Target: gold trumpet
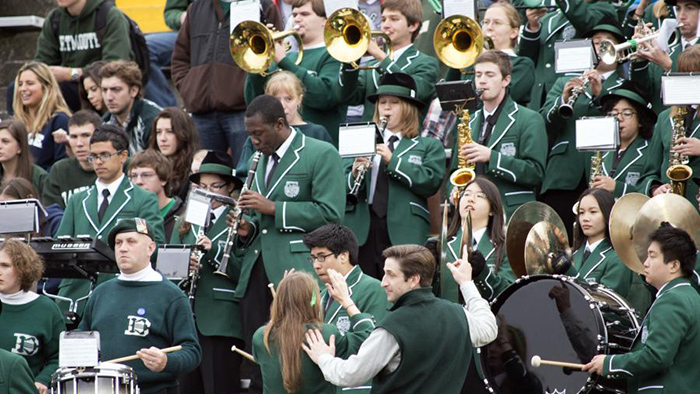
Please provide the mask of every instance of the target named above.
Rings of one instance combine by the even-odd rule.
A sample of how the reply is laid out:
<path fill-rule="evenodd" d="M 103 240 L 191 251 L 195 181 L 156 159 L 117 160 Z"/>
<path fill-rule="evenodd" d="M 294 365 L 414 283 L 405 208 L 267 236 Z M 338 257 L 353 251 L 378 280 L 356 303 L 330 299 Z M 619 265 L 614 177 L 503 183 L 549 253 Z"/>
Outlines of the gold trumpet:
<path fill-rule="evenodd" d="M 270 75 L 266 71 L 271 65 L 274 60 L 275 52 L 275 42 L 283 40 L 287 37 L 293 37 L 298 43 L 298 54 L 295 64 L 299 65 L 303 58 L 303 44 L 300 36 L 296 31 L 274 32 L 261 23 L 254 21 L 244 21 L 237 25 L 230 36 L 229 45 L 231 55 L 238 66 L 245 71 L 252 74 L 260 74 L 264 76 Z"/>
<path fill-rule="evenodd" d="M 393 60 L 393 48 L 389 36 L 383 32 L 377 31 L 372 31 L 369 23 L 364 14 L 357 10 L 350 8 L 340 8 L 331 14 L 327 20 L 324 29 L 324 39 L 328 53 L 335 59 L 343 63 L 349 63 L 356 69 L 372 69 L 377 67 L 365 66 L 359 66 L 357 63 L 368 50 L 372 37 L 382 37 L 385 41 L 385 50 L 389 58 Z"/>
<path fill-rule="evenodd" d="M 477 22 L 470 18 L 462 15 L 454 15 L 441 21 L 436 28 L 433 38 L 433 43 L 436 54 L 440 61 L 449 67 L 462 70 L 472 65 L 484 49 L 484 36 Z"/>
<path fill-rule="evenodd" d="M 675 146 L 680 138 L 685 137 L 685 117 L 688 111 L 686 107 L 680 106 L 676 108 L 676 112 L 672 119 L 673 126 L 672 130 L 669 159 L 670 164 L 666 172 L 666 174 L 670 181 L 672 193 L 677 194 L 681 196 L 685 196 L 686 182 L 692 177 L 693 173 L 692 167 L 688 166 L 689 160 L 688 156 L 679 153 L 675 150 Z"/>

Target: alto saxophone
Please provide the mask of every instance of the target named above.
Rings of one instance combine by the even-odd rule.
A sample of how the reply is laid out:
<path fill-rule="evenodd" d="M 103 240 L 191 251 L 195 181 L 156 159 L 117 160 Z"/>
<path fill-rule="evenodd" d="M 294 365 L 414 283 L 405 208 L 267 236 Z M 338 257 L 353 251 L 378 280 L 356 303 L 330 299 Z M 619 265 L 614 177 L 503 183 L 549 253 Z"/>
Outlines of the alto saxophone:
<path fill-rule="evenodd" d="M 678 195 L 685 196 L 686 181 L 692 176 L 693 172 L 692 168 L 688 165 L 689 159 L 687 155 L 681 154 L 675 150 L 675 146 L 681 138 L 685 137 L 685 117 L 688 111 L 686 107 L 675 107 L 676 112 L 672 119 L 672 130 L 669 159 L 670 162 L 666 174 L 670 181 L 671 188 L 671 192 Z"/>
<path fill-rule="evenodd" d="M 600 176 L 602 173 L 601 169 L 602 165 L 602 151 L 596 151 L 595 156 L 591 157 L 591 167 L 590 172 L 589 187 L 593 187 L 595 177 Z"/>
<path fill-rule="evenodd" d="M 467 184 L 476 177 L 475 168 L 475 164 L 468 162 L 466 158 L 458 154 L 458 167 L 450 176 L 450 182 L 453 187 L 453 201 L 457 204 L 460 194 Z M 471 144 L 473 141 L 469 125 L 470 119 L 469 111 L 463 107 L 459 112 L 460 122 L 457 127 L 457 133 L 458 131 L 456 150 L 466 144 Z"/>

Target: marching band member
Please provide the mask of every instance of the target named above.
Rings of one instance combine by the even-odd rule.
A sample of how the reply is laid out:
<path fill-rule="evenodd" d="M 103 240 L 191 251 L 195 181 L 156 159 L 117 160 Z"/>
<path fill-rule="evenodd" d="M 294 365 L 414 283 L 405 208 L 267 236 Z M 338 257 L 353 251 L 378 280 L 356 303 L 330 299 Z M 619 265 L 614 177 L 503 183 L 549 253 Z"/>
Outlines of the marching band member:
<path fill-rule="evenodd" d="M 462 223 L 468 212 L 471 212 L 473 243 L 473 249 L 476 253 L 472 255 L 473 280 L 482 297 L 489 301 L 494 298 L 514 281 L 515 277 L 506 256 L 504 212 L 498 188 L 489 179 L 478 177 L 467 184 L 459 200 L 459 209 L 455 211 L 455 215 L 447 234 L 453 238 L 447 243 L 448 252 L 447 257 L 448 263 L 461 259 L 462 253 L 460 246 L 463 233 Z M 445 289 L 442 297 L 458 303 L 458 290 L 451 281 L 440 284 Z M 447 269 L 445 266 L 439 269 Z"/>
<path fill-rule="evenodd" d="M 52 375 L 58 368 L 59 344 L 60 333 L 66 329 L 63 317 L 60 310 L 52 300 L 31 290 L 40 278 L 44 270 L 43 261 L 29 245 L 18 240 L 8 239 L 0 245 L 0 297 L 3 312 L 0 316 L 0 348 L 10 351 L 25 358 L 34 377 L 35 385 L 40 394 L 47 394 Z"/>
<path fill-rule="evenodd" d="M 512 65 L 512 72 L 511 83 L 508 88 L 510 97 L 520 105 L 526 106 L 530 101 L 535 80 L 535 67 L 532 59 L 526 56 L 519 56 L 515 51 L 517 47 L 520 28 L 522 24 L 520 13 L 508 2 L 497 2 L 489 6 L 484 15 L 482 23 L 482 31 L 484 35 L 492 40 L 494 47 L 489 49 L 499 50 L 509 55 Z M 474 80 L 473 75 L 460 73 L 457 69 L 450 69 L 446 78 L 450 80 L 465 79 Z"/>
<path fill-rule="evenodd" d="M 372 167 L 364 178 L 357 204 L 348 207 L 345 223 L 357 234 L 360 245 L 359 262 L 363 272 L 375 278 L 381 277 L 383 266 L 382 251 L 390 246 L 409 243 L 424 244 L 430 232 L 430 223 L 427 198 L 436 193 L 444 175 L 444 149 L 439 141 L 419 136 L 418 110 L 422 104 L 416 97 L 416 85 L 411 75 L 400 73 L 390 73 L 382 77 L 379 88 L 368 100 L 375 102 L 374 121 L 379 125 L 384 117 L 387 121 L 383 136 L 384 144 L 377 145 L 377 153 L 370 164 L 368 158 L 364 157 L 346 161 L 345 169 L 347 190 L 352 189 L 360 167 L 368 164 Z"/>
<path fill-rule="evenodd" d="M 146 218 L 154 229 L 153 238 L 159 243 L 164 243 L 163 221 L 160 215 L 156 196 L 132 184 L 122 171 L 129 152 L 129 137 L 121 128 L 111 125 L 100 125 L 90 138 L 90 153 L 87 158 L 92 164 L 97 177 L 94 185 L 87 190 L 71 195 L 56 236 L 89 236 L 104 242 L 108 233 L 120 219 L 127 219 L 136 216 Z M 76 300 L 89 294 L 90 284 L 88 280 L 76 279 L 62 279 L 58 295 Z M 112 278 L 112 275 L 101 275 L 98 280 L 98 284 Z M 61 310 L 66 310 L 68 306 L 66 302 L 58 301 Z M 78 308 L 78 314 L 81 315 L 84 305 L 84 301 Z"/>
<path fill-rule="evenodd" d="M 527 21 L 522 31 L 518 55 L 530 57 L 535 64 L 535 83 L 530 101 L 529 108 L 537 111 L 544 103 L 547 93 L 551 90 L 559 75 L 555 74 L 555 52 L 554 43 L 558 41 L 567 40 L 580 37 L 605 16 L 615 18 L 617 14 L 615 8 L 608 2 L 601 1 L 591 2 L 584 0 L 556 0 L 557 10 L 548 14 L 546 8 L 529 9 L 526 11 Z M 516 0 L 513 4 L 519 6 L 523 5 L 522 0 Z"/>
<path fill-rule="evenodd" d="M 239 273 L 230 262 L 227 271 L 229 278 L 213 273 L 222 261 L 222 253 L 225 248 L 228 230 L 227 217 L 230 207 L 218 201 L 212 201 L 210 223 L 203 238 L 198 238 L 199 227 L 185 222 L 183 217 L 178 218 L 169 243 L 178 244 L 203 244 L 206 252 L 199 262 L 193 255 L 190 269 L 198 271 L 199 278 L 196 285 L 194 310 L 197 335 L 202 351 L 202 362 L 195 370 L 180 378 L 181 390 L 186 393 L 224 393 L 239 390 L 240 382 L 239 366 L 242 360 L 238 354 L 230 351 L 233 345 L 243 349 L 243 334 L 241 329 L 239 305 L 234 300 Z M 190 175 L 190 181 L 198 187 L 213 193 L 228 197 L 242 186 L 242 182 L 234 175 L 231 156 L 221 151 L 209 151 L 200 165 L 198 173 Z"/>
<path fill-rule="evenodd" d="M 585 154 L 576 149 L 575 139 L 576 135 L 576 120 L 584 116 L 603 116 L 598 107 L 598 101 L 601 96 L 620 86 L 624 80 L 617 69 L 617 64 L 608 65 L 601 61 L 597 65 L 595 69 L 576 77 L 566 76 L 557 79 L 547 96 L 546 104 L 540 109 L 540 114 L 544 117 L 550 144 L 545 175 L 542 185 L 540 200 L 553 208 L 562 219 L 567 229 L 571 228 L 574 218 L 572 207 L 576 199 L 588 186 L 588 179 L 585 179 Z M 585 33 L 583 37 L 590 37 L 597 52 L 602 40 L 610 40 L 615 43 L 621 42 L 625 39 L 615 19 L 610 17 L 599 20 L 595 26 Z M 573 115 L 567 118 L 560 115 L 560 108 L 564 105 L 573 107 Z M 586 89 L 576 95 L 577 89 Z"/>
<path fill-rule="evenodd" d="M 152 268 L 150 260 L 156 249 L 155 230 L 144 218 L 121 219 L 108 233 L 108 244 L 113 249 L 120 273 L 118 277 L 99 286 L 88 300 L 84 316 L 79 326 L 80 331 L 98 331 L 100 335 L 100 359 L 111 359 L 136 353 L 141 360 L 128 361 L 124 363 L 132 368 L 137 376 L 140 392 L 146 394 L 178 394 L 177 376 L 193 370 L 200 363 L 201 351 L 198 342 L 191 309 L 183 292 Z M 167 354 L 160 349 L 181 345 L 182 350 Z"/>
<path fill-rule="evenodd" d="M 628 193 L 638 192 L 637 186 L 648 158 L 646 154 L 656 121 L 657 115 L 652 109 L 646 94 L 639 85 L 631 81 L 626 81 L 600 99 L 605 114 L 617 118 L 619 123 L 620 139 L 620 146 L 616 152 L 605 152 L 602 157 L 601 173 L 593 179 L 592 188 L 603 188 L 614 194 L 616 199 Z M 591 179 L 590 155 L 586 162 L 586 179 Z"/>
<path fill-rule="evenodd" d="M 326 286 L 321 292 L 320 297 L 324 323 L 336 326 L 341 335 L 345 335 L 352 328 L 351 319 L 347 311 L 338 300 L 334 298 L 328 287 L 334 288 L 329 271 L 333 270 L 342 276 L 347 284 L 351 300 L 360 310 L 373 316 L 376 321 L 382 321 L 390 306 L 379 281 L 365 274 L 358 265 L 358 259 L 359 249 L 356 237 L 348 227 L 337 224 L 327 224 L 304 236 L 304 243 L 311 251 L 309 260 L 313 262 L 314 268 L 318 277 Z M 371 387 L 371 381 L 356 387 L 338 387 L 338 394 L 345 393 L 369 394 Z M 356 353 L 357 348 L 353 348 L 351 353 Z"/>
<path fill-rule="evenodd" d="M 671 186 L 666 172 L 670 164 L 669 159 L 673 135 L 674 123 L 674 117 L 678 116 L 678 108 L 670 108 L 659 114 L 653 135 L 646 155 L 648 156 L 639 185 L 639 191 L 650 196 L 671 192 Z M 695 175 L 700 174 L 700 123 L 696 111 L 691 107 L 687 114 L 682 120 L 684 131 L 680 131 L 684 136 L 673 142 L 673 148 L 679 153 L 688 156 L 689 160 L 688 164 Z M 695 72 L 700 71 L 700 46 L 692 46 L 681 54 L 678 59 L 678 72 Z M 695 197 L 698 192 L 698 184 L 689 180 L 686 182 L 684 196 L 695 206 Z"/>
<path fill-rule="evenodd" d="M 640 334 L 636 336 L 629 353 L 618 355 L 597 355 L 582 369 L 602 376 L 615 379 L 627 379 L 628 393 L 677 393 L 692 392 L 700 383 L 700 365 L 697 361 L 700 343 L 700 297 L 695 288 L 691 285 L 696 253 L 696 246 L 691 236 L 681 229 L 667 225 L 663 225 L 649 236 L 650 242 L 644 267 L 646 281 L 658 290 L 655 301 L 643 321 Z"/>
<path fill-rule="evenodd" d="M 0 348 L 0 393 L 4 394 L 21 393 L 35 393 L 37 388 L 35 386 L 32 372 L 29 368 L 27 361 L 21 356 Z M 0 314 L 2 311 L 2 303 L 0 303 Z"/>
<path fill-rule="evenodd" d="M 341 222 L 344 214 L 344 195 L 342 161 L 337 151 L 330 144 L 307 137 L 289 127 L 282 104 L 275 97 L 263 95 L 254 99 L 248 106 L 245 119 L 246 131 L 251 138 L 253 144 L 262 154 L 251 189 L 241 194 L 237 202 L 241 209 L 248 209 L 250 213 L 240 224 L 238 243 L 245 247 L 240 277 L 236 291 L 236 299 L 240 301 L 244 337 L 248 346 L 254 332 L 269 320 L 269 306 L 272 301 L 268 283 L 277 284 L 282 279 L 284 271 L 292 269 L 311 272 L 313 268 L 308 261 L 308 249 L 303 245 L 302 234 L 310 232 L 324 224 Z M 258 392 L 263 388 L 257 371 L 253 371 L 250 392 Z"/>
<path fill-rule="evenodd" d="M 283 43 L 276 42 L 274 62 L 271 68 L 267 71 L 268 75 L 275 70 L 280 69 L 289 71 L 296 75 L 301 81 L 306 90 L 306 94 L 302 103 L 302 111 L 307 120 L 323 126 L 330 134 L 336 146 L 338 142 L 338 125 L 344 121 L 347 110 L 347 103 L 339 99 L 337 94 L 338 86 L 338 74 L 340 67 L 338 61 L 331 57 L 326 49 L 323 36 L 323 32 L 326 20 L 326 14 L 323 0 L 295 0 L 292 5 L 292 13 L 296 31 L 301 37 L 303 48 L 303 58 L 299 66 L 294 63 L 299 53 L 295 51 L 287 53 Z M 261 74 L 247 74 L 244 91 L 246 102 L 249 103 L 256 97 L 263 94 L 265 82 L 269 79 Z"/>
<path fill-rule="evenodd" d="M 382 284 L 386 291 L 388 300 L 394 303 L 389 314 L 382 320 L 360 347 L 358 353 L 345 360 L 335 356 L 334 339 L 330 339 L 330 346 L 325 344 L 326 338 L 318 329 L 307 332 L 304 349 L 309 356 L 321 369 L 326 380 L 338 386 L 356 385 L 373 378 L 372 393 L 458 393 L 463 385 L 471 359 L 474 347 L 485 346 L 497 337 L 496 318 L 490 310 L 486 301 L 481 298 L 472 282 L 471 273 L 471 264 L 464 259 L 448 266 L 459 286 L 465 301 L 465 307 L 433 296 L 430 286 L 435 269 L 435 261 L 431 252 L 422 246 L 412 245 L 392 246 L 383 253 L 386 259 Z"/>
<path fill-rule="evenodd" d="M 324 339 L 337 341 L 337 352 L 346 357 L 356 352 L 360 345 L 374 329 L 374 321 L 370 314 L 361 312 L 351 298 L 347 283 L 341 274 L 331 269 L 327 272 L 329 279 L 326 285 L 327 290 L 346 312 L 349 317 L 348 331 L 342 333 L 335 324 L 324 323 L 322 316 L 322 308 L 318 285 L 309 273 L 301 272 L 293 272 L 286 275 L 279 285 L 276 296 L 272 304 L 270 321 L 256 331 L 253 340 L 253 354 L 263 373 L 265 393 L 335 394 L 340 389 L 325 381 L 321 372 L 301 349 L 306 331 L 311 328 L 320 330 Z"/>
<path fill-rule="evenodd" d="M 353 68 L 350 64 L 343 64 L 340 73 L 340 83 L 339 98 L 345 103 L 352 105 L 364 104 L 362 119 L 366 121 L 373 119 L 375 103 L 369 98 L 375 94 L 379 88 L 378 84 L 384 75 L 394 73 L 404 73 L 410 75 L 414 79 L 416 90 L 414 98 L 421 103 L 421 120 L 430 102 L 435 96 L 435 84 L 439 78 L 438 60 L 433 57 L 420 52 L 413 45 L 420 32 L 423 20 L 423 10 L 420 0 L 385 0 L 382 4 L 382 31 L 389 36 L 393 50 L 393 59 L 389 58 L 385 52 L 375 41 L 371 41 L 368 52 L 374 59 L 368 65 L 378 68 L 361 70 Z"/>
<path fill-rule="evenodd" d="M 480 97 L 484 106 L 474 114 L 469 124 L 473 134 L 473 143 L 463 145 L 459 149 L 459 154 L 467 158 L 468 162 L 476 164 L 477 175 L 484 175 L 498 187 L 507 218 L 524 202 L 535 201 L 535 188 L 539 186 L 543 178 L 546 156 L 546 135 L 544 131 L 544 123 L 539 114 L 516 103 L 506 93 L 511 80 L 512 65 L 509 56 L 501 51 L 486 51 L 479 56 L 474 64 L 476 87 L 484 90 Z M 453 156 L 453 167 L 458 162 Z"/>

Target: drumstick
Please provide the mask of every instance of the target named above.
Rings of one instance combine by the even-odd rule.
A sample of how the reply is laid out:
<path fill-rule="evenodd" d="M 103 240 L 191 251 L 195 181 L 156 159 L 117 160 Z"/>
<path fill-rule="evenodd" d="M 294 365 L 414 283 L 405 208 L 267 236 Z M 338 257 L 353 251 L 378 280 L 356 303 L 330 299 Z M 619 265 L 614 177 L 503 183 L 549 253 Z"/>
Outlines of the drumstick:
<path fill-rule="evenodd" d="M 139 358 L 139 356 L 135 354 L 134 355 L 118 358 L 106 361 L 104 362 L 109 363 L 117 363 L 135 360 Z M 160 349 L 162 352 L 167 353 L 182 350 L 182 346 L 178 344 L 178 346 L 169 347 L 169 348 Z"/>
<path fill-rule="evenodd" d="M 540 365 L 545 365 L 565 367 L 568 368 L 582 370 L 584 366 L 584 364 L 571 363 L 565 362 L 545 360 L 542 360 L 540 356 L 536 355 L 531 358 L 531 365 L 536 368 L 540 367 Z"/>
<path fill-rule="evenodd" d="M 276 292 L 273 283 L 269 283 L 268 285 L 268 289 L 269 287 L 271 294 L 272 292 L 273 299 L 276 298 Z"/>
<path fill-rule="evenodd" d="M 234 345 L 233 347 L 232 345 L 231 351 L 235 352 L 246 358 L 251 361 L 255 363 L 257 363 L 254 358 L 251 354 L 239 349 Z"/>

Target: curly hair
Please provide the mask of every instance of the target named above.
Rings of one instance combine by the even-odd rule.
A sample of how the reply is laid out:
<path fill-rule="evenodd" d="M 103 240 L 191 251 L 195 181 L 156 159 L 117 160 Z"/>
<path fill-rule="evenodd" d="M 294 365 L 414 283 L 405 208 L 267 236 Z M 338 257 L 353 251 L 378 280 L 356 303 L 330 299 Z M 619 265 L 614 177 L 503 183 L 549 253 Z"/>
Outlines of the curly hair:
<path fill-rule="evenodd" d="M 29 291 L 32 287 L 41 277 L 44 271 L 44 264 L 42 258 L 27 244 L 15 239 L 6 239 L 0 246 L 0 250 L 6 253 L 15 269 L 20 283 L 20 287 L 22 291 Z"/>

